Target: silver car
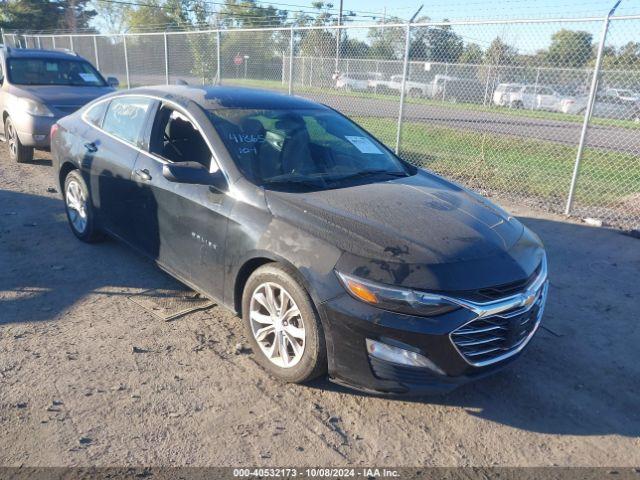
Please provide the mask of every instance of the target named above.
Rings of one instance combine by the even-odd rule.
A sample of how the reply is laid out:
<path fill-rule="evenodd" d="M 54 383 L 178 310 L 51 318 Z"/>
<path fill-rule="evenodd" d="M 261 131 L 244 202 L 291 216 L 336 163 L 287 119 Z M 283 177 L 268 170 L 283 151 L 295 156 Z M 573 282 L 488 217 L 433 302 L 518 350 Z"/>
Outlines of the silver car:
<path fill-rule="evenodd" d="M 72 113 L 95 98 L 114 91 L 119 81 L 114 78 L 105 79 L 88 61 L 70 51 L 57 51 L 3 47 L 0 51 L 0 111 L 4 128 L 0 128 L 0 140 L 8 142 L 11 159 L 18 162 L 26 162 L 32 160 L 34 148 L 48 149 L 50 145 L 50 128 L 61 118 Z"/>

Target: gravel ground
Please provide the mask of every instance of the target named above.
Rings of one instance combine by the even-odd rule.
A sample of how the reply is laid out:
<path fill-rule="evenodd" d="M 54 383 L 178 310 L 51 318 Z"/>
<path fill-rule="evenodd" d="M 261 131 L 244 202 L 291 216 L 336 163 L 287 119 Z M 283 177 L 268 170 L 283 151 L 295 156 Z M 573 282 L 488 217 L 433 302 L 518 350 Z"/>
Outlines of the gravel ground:
<path fill-rule="evenodd" d="M 640 379 L 638 311 L 640 300 L 640 241 L 612 230 L 598 229 L 506 205 L 543 237 L 549 252 L 551 287 L 544 326 L 521 359 L 503 372 L 440 397 L 394 399 L 362 395 L 321 380 L 308 386 L 284 385 L 262 372 L 249 350 L 237 348 L 247 344 L 240 320 L 220 307 L 193 313 L 172 322 L 163 322 L 128 299 L 130 295 L 153 288 L 176 287 L 177 282 L 114 240 L 95 245 L 81 244 L 69 231 L 55 184 L 47 155 L 37 152 L 33 164 L 19 165 L 9 162 L 4 145 L 0 149 L 0 466 L 136 465 L 263 466 L 373 465 L 402 466 L 549 466 L 640 466 Z"/>

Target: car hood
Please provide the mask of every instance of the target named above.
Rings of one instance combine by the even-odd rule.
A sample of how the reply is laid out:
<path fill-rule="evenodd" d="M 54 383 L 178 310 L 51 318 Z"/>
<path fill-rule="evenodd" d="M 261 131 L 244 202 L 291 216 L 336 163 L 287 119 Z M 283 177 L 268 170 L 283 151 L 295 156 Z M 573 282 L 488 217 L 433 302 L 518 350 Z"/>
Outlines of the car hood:
<path fill-rule="evenodd" d="M 539 240 L 516 219 L 481 197 L 429 173 L 421 171 L 416 175 L 390 181 L 308 193 L 267 192 L 267 200 L 273 215 L 283 219 L 339 248 L 344 252 L 336 267 L 342 271 L 384 283 L 436 290 L 466 290 L 502 284 L 528 277 L 541 260 L 542 250 Z"/>
<path fill-rule="evenodd" d="M 45 104 L 48 106 L 55 106 L 80 107 L 101 96 L 115 91 L 115 89 L 107 86 L 101 87 L 95 87 L 91 86 L 83 87 L 52 85 L 38 86 L 14 86 L 13 91 L 14 95 L 27 97 Z"/>

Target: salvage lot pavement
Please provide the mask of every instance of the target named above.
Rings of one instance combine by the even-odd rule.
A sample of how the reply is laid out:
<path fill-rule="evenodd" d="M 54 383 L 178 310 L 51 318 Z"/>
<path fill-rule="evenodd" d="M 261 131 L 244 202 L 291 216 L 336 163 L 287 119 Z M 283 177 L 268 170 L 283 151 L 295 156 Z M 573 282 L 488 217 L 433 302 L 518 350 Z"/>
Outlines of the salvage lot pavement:
<path fill-rule="evenodd" d="M 544 325 L 520 361 L 495 376 L 464 387 L 446 396 L 426 398 L 385 398 L 362 395 L 322 380 L 308 386 L 284 385 L 267 376 L 252 359 L 240 320 L 218 306 L 165 323 L 127 298 L 148 289 L 177 287 L 177 282 L 115 241 L 88 246 L 76 240 L 68 229 L 57 189 L 48 157 L 38 151 L 33 164 L 10 164 L 4 144 L 0 149 L 0 446 L 0 465 L 62 466 L 67 465 L 211 465 L 310 466 L 385 465 L 389 466 L 528 465 L 635 466 L 640 464 L 640 381 L 638 310 L 640 299 L 640 240 L 616 232 L 567 222 L 560 218 L 509 207 L 540 235 L 548 247 L 551 285 Z"/>

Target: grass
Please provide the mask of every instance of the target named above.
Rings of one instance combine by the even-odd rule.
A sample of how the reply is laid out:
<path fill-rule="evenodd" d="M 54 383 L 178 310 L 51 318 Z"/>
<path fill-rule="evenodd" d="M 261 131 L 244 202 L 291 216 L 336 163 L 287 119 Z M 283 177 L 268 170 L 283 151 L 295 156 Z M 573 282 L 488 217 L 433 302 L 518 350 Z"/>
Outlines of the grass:
<path fill-rule="evenodd" d="M 493 191 L 543 198 L 547 201 L 563 203 L 566 199 L 576 156 L 576 147 L 546 141 L 511 137 L 498 134 L 474 132 L 414 122 L 406 122 L 403 126 L 401 154 L 405 159 L 472 187 L 484 188 Z M 640 157 L 625 153 L 589 148 L 584 151 L 576 197 L 576 201 L 584 205 L 622 205 L 621 202 L 630 201 L 640 193 Z M 395 144 L 396 122 L 392 120 L 369 117 L 352 118 L 391 147 Z"/>
<path fill-rule="evenodd" d="M 416 104 L 434 106 L 455 110 L 494 113 L 510 116 L 517 117 L 562 121 L 574 123 L 583 123 L 584 116 L 538 110 L 512 109 L 504 107 L 488 106 L 472 103 L 455 103 L 431 99 L 406 97 L 405 100 L 407 104 Z M 315 94 L 384 100 L 389 101 L 399 101 L 399 95 L 381 94 L 366 92 L 347 91 L 329 88 L 294 85 L 294 94 Z M 223 84 L 235 85 L 281 91 L 288 91 L 288 84 L 277 80 L 267 80 L 232 78 L 223 80 Z M 640 122 L 635 122 L 631 120 L 624 120 L 593 117 L 590 121 L 591 125 L 625 128 L 630 129 L 640 129 Z"/>

